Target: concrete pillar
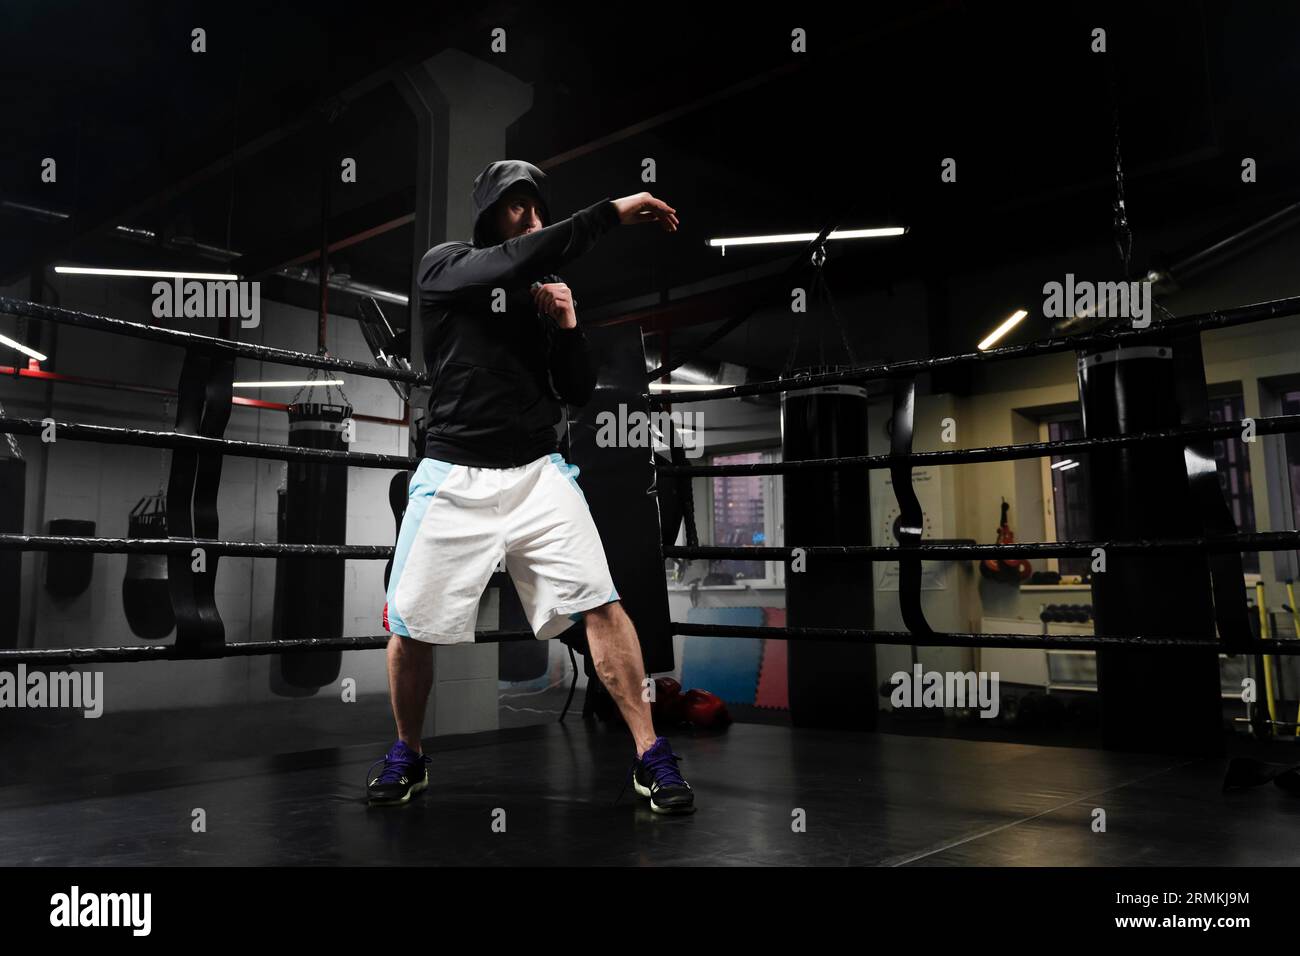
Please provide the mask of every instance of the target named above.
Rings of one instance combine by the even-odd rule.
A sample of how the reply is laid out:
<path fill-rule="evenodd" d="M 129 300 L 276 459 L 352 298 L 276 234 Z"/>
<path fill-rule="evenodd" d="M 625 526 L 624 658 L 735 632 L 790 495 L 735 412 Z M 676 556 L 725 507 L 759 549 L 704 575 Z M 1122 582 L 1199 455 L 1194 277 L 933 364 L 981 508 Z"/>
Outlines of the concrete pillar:
<path fill-rule="evenodd" d="M 405 72 L 400 86 L 416 117 L 419 133 L 417 164 L 417 201 L 413 261 L 416 265 L 428 248 L 448 239 L 469 239 L 472 234 L 472 190 L 475 177 L 491 162 L 507 158 L 505 133 L 511 124 L 533 106 L 533 87 L 483 61 L 456 50 L 446 50 Z M 438 735 L 498 729 L 498 650 L 495 644 L 437 648 L 434 657 L 434 690 L 424 733 Z M 423 337 L 419 314 L 417 276 L 411 276 L 412 357 L 415 367 L 423 368 Z M 427 401 L 426 389 L 413 394 L 412 405 Z M 481 606 L 480 627 L 496 625 L 487 620 Z"/>

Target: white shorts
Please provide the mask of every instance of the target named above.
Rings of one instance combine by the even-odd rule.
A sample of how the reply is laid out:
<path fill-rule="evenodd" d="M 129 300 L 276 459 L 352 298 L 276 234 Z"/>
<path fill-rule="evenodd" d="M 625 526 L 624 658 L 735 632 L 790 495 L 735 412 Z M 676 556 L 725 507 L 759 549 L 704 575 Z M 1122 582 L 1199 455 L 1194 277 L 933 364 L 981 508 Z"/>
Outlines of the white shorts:
<path fill-rule="evenodd" d="M 472 643 L 480 599 L 492 574 L 503 557 L 532 630 L 538 639 L 552 639 L 578 620 L 582 612 L 618 600 L 601 541 L 584 496 L 576 481 L 580 470 L 556 452 L 514 468 L 472 467 L 425 457 L 411 480 L 407 506 L 398 537 L 383 620 L 388 631 L 431 644 Z"/>

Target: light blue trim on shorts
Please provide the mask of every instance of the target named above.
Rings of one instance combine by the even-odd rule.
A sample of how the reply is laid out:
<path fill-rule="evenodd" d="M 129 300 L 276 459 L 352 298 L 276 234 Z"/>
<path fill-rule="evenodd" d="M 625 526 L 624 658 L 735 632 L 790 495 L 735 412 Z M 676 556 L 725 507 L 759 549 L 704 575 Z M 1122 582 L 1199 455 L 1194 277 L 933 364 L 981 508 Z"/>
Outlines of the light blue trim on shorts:
<path fill-rule="evenodd" d="M 580 473 L 580 469 L 576 465 L 566 462 L 559 453 L 550 453 L 549 458 L 556 466 L 583 498 L 584 503 L 586 503 L 585 495 L 576 480 Z"/>
<path fill-rule="evenodd" d="M 621 599 L 615 587 L 605 604 L 611 603 Z M 569 619 L 574 622 L 578 622 L 586 612 L 577 612 L 569 615 Z M 598 606 L 604 606 L 603 604 Z"/>
<path fill-rule="evenodd" d="M 566 462 L 559 453 L 550 453 L 549 458 L 582 496 L 584 503 L 586 503 L 586 498 L 576 480 L 580 473 L 579 467 L 571 463 Z M 610 596 L 605 603 L 611 603 L 621 599 L 615 587 L 611 592 Z M 580 620 L 584 611 L 568 615 L 571 621 L 576 622 Z"/>
<path fill-rule="evenodd" d="M 409 631 L 397 611 L 395 604 L 395 595 L 403 569 L 430 503 L 436 494 L 438 488 L 456 464 L 436 459 L 424 458 L 416 470 L 409 485 L 407 506 L 402 522 L 394 554 L 394 561 L 386 594 L 388 627 L 389 632 L 410 638 Z"/>

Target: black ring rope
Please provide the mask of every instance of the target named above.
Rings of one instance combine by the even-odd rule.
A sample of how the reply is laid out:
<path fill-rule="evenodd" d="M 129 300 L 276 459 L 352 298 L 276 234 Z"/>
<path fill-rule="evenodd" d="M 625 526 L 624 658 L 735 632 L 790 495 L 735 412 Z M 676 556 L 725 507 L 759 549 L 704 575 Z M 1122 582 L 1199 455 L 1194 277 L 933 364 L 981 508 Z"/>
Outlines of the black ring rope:
<path fill-rule="evenodd" d="M 1288 297 L 1235 308 L 1185 316 L 1141 329 L 1102 330 L 1076 335 L 1051 337 L 1031 343 L 928 359 L 906 360 L 746 384 L 704 391 L 681 391 L 666 395 L 647 394 L 652 405 L 700 402 L 783 392 L 871 379 L 905 378 L 937 369 L 1107 346 L 1124 346 L 1154 338 L 1165 339 L 1172 335 L 1227 328 L 1300 313 L 1300 297 Z"/>
<path fill-rule="evenodd" d="M 428 376 L 411 371 L 321 355 L 260 345 L 173 329 L 164 328 L 0 296 L 0 312 L 133 337 L 211 354 L 221 354 L 293 366 L 350 372 L 354 374 L 420 385 L 430 385 Z"/>
<path fill-rule="evenodd" d="M 684 636 L 856 642 L 872 644 L 952 647 L 1096 650 L 1109 647 L 1138 647 L 1176 650 L 1207 649 L 1229 652 L 1221 642 L 1163 636 L 1047 635 L 953 632 L 932 632 L 927 634 L 832 627 L 774 627 L 698 624 L 670 621 L 671 633 Z M 100 663 L 209 659 L 270 654 L 383 649 L 392 635 L 231 643 L 187 653 L 176 645 L 153 645 L 75 648 L 0 649 L 0 667 L 21 664 L 48 666 Z M 1286 656 L 1300 655 L 1300 639 L 1251 640 L 1232 652 Z M 531 630 L 476 632 L 476 644 L 536 640 Z"/>
<path fill-rule="evenodd" d="M 1162 636 L 1048 635 L 958 632 L 936 632 L 917 634 L 906 631 L 881 631 L 853 628 L 823 627 L 776 627 L 699 624 L 673 621 L 671 627 L 672 634 L 687 636 L 854 642 L 874 644 L 944 647 L 1057 649 L 1094 650 L 1111 647 L 1137 647 L 1179 650 L 1193 648 L 1212 649 L 1229 654 L 1222 642 Z M 1261 653 L 1271 655 L 1300 656 L 1300 639 L 1262 640 L 1253 639 L 1234 649 L 1230 653 Z"/>
<path fill-rule="evenodd" d="M 1104 345 L 1120 345 L 1175 333 L 1192 333 L 1296 314 L 1300 309 L 1300 296 L 1174 319 L 1148 329 L 1119 329 L 1046 339 L 1031 344 L 937 358 L 889 363 L 731 387 L 700 394 L 647 395 L 650 404 L 661 405 L 773 393 L 872 378 L 911 378 L 918 373 L 969 363 L 1026 357 Z M 841 628 L 771 628 L 671 623 L 674 634 L 798 638 L 944 646 L 1097 648 L 1119 646 L 1220 648 L 1219 642 L 1166 638 L 935 633 L 928 629 L 888 632 Z M 186 348 L 189 354 L 237 356 L 312 368 L 341 370 L 377 378 L 428 384 L 427 377 L 417 373 L 167 329 L 0 297 L 0 312 L 132 336 Z M 809 555 L 891 556 L 907 551 L 906 563 L 990 554 L 1088 554 L 1095 548 L 1125 549 L 1290 550 L 1299 544 L 1295 531 L 1175 540 L 1171 541 L 1031 543 L 1006 545 L 925 545 L 918 542 L 902 548 L 850 547 L 804 548 Z M 125 660 L 220 658 L 243 655 L 384 647 L 389 636 L 227 644 L 219 633 L 214 641 L 180 641 L 175 644 L 138 647 L 0 650 L 0 661 L 25 661 L 46 664 Z M 64 423 L 65 437 L 131 443 L 209 453 L 228 448 L 289 460 L 321 460 L 321 453 L 208 437 Z M 902 454 L 897 448 L 888 456 L 780 464 L 798 467 L 871 466 L 895 468 L 919 460 L 956 462 L 1038 456 L 1072 446 L 1082 450 L 1108 442 L 1123 444 L 1150 439 L 1149 435 L 946 452 Z M 270 545 L 254 542 L 221 542 L 195 537 L 152 541 L 167 554 L 206 544 L 219 554 L 323 554 L 299 549 L 331 548 L 336 556 L 385 557 L 393 549 L 363 546 Z M 0 548 L 128 550 L 150 539 L 49 539 L 56 536 L 0 535 Z M 738 556 L 756 559 L 757 553 L 776 552 L 772 560 L 787 560 L 792 548 L 665 548 L 665 556 Z M 1156 440 L 1180 440 L 1194 433 L 1209 438 L 1220 428 L 1224 436 L 1238 432 L 1237 422 L 1156 432 Z M 1232 645 L 1235 652 L 1299 654 L 1300 641 L 1256 641 Z M 411 459 L 333 451 L 323 460 L 366 459 L 376 467 L 409 467 Z M 1256 421 L 1259 434 L 1296 430 L 1294 415 Z M 44 422 L 0 418 L 3 430 L 39 434 Z M 703 466 L 673 464 L 670 471 L 684 476 Z M 657 378 L 688 359 L 684 358 L 647 376 Z M 716 466 L 735 474 L 748 466 Z M 519 639 L 532 638 L 531 632 L 519 632 Z M 743 317 L 726 325 L 729 332 Z"/>
<path fill-rule="evenodd" d="M 0 551 L 42 552 L 89 552 L 111 554 L 189 554 L 197 547 L 209 554 L 231 556 L 275 557 L 340 557 L 356 559 L 387 559 L 393 555 L 394 545 L 349 545 L 252 542 L 189 537 L 151 538 L 124 538 L 45 535 L 29 535 L 6 533 L 0 535 Z"/>
<path fill-rule="evenodd" d="M 53 421 L 54 437 L 108 444 L 122 444 L 276 460 L 347 464 L 351 466 L 407 470 L 417 467 L 421 459 L 401 456 L 307 448 L 270 443 L 252 442 L 200 435 Z M 41 420 L 0 417 L 0 431 L 16 434 L 41 435 L 49 425 Z"/>
<path fill-rule="evenodd" d="M 1155 549 L 1215 553 L 1232 553 L 1246 551 L 1283 551 L 1300 549 L 1300 530 L 1244 533 L 1220 536 L 1167 539 L 1141 539 L 1126 541 L 1024 542 L 985 544 L 919 543 L 902 547 L 882 545 L 736 546 L 671 546 L 663 549 L 664 557 L 789 562 L 796 550 L 808 558 L 899 560 L 917 556 L 917 560 L 932 561 L 1002 559 L 1013 557 L 1070 557 L 1087 556 L 1100 549 L 1109 554 L 1145 554 Z"/>
<path fill-rule="evenodd" d="M 1225 439 L 1240 436 L 1243 425 L 1237 421 L 1190 426 L 1181 426 L 1155 431 L 1120 435 L 927 452 L 912 452 L 904 456 L 888 454 L 805 460 L 801 461 L 719 465 L 656 465 L 662 474 L 682 476 L 746 476 L 782 474 L 811 469 L 860 467 L 870 469 L 890 468 L 896 460 L 912 461 L 915 467 L 926 465 L 991 462 L 1063 455 L 1067 453 L 1083 453 L 1096 448 L 1120 447 L 1148 442 L 1181 443 L 1194 438 Z M 1257 435 L 1283 434 L 1300 431 L 1300 415 L 1283 415 L 1252 419 Z"/>
<path fill-rule="evenodd" d="M 232 657 L 290 653 L 301 653 L 384 649 L 393 635 L 387 634 L 379 636 L 368 636 L 229 643 L 188 653 L 174 644 L 157 644 L 133 646 L 74 648 L 0 649 L 0 666 L 11 666 L 18 663 L 46 666 L 120 662 L 136 662 L 166 660 L 216 660 Z M 537 639 L 530 630 L 476 632 L 475 644 L 517 642 Z"/>
<path fill-rule="evenodd" d="M 735 546 L 669 546 L 662 549 L 666 558 L 695 558 L 789 562 L 795 550 L 810 558 L 894 560 L 901 556 L 915 555 L 921 560 L 980 560 L 1022 556 L 1043 558 L 1088 556 L 1098 549 L 1117 554 L 1146 553 L 1157 547 L 1173 551 L 1204 551 L 1215 554 L 1248 551 L 1278 551 L 1300 549 L 1300 530 L 1233 534 L 1217 537 L 1121 541 L 1021 542 L 1006 544 L 970 544 L 920 543 L 903 548 L 884 545 Z M 153 553 L 188 553 L 197 547 L 220 555 L 277 557 L 282 556 L 339 557 L 358 559 L 388 559 L 394 546 L 273 543 L 192 538 L 122 538 L 0 534 L 0 550 L 103 553 L 112 554 Z"/>

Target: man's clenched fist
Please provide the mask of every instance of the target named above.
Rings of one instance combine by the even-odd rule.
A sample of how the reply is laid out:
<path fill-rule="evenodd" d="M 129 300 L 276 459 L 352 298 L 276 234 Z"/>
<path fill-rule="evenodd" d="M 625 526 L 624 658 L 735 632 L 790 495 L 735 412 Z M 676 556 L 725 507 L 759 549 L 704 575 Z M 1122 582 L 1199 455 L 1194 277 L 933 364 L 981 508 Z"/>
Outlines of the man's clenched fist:
<path fill-rule="evenodd" d="M 549 316 L 563 329 L 572 329 L 577 325 L 575 305 L 570 288 L 563 282 L 534 284 L 531 291 L 539 313 Z"/>

